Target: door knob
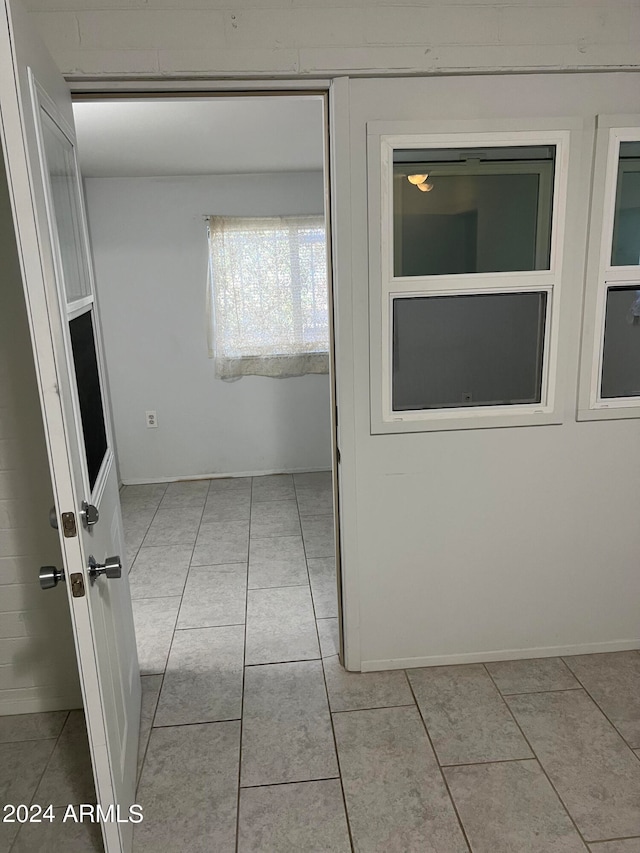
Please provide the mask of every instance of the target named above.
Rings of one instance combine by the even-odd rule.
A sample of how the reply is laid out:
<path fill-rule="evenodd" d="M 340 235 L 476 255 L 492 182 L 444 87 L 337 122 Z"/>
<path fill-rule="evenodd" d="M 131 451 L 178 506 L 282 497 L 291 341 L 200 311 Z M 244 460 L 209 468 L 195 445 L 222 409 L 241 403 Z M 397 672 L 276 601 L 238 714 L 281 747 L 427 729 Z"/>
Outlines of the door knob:
<path fill-rule="evenodd" d="M 103 565 L 96 562 L 92 554 L 88 559 L 89 573 L 92 582 L 99 576 L 103 574 L 108 578 L 120 578 L 122 573 L 122 568 L 120 556 L 116 556 L 108 557 Z"/>
<path fill-rule="evenodd" d="M 64 570 L 62 569 L 58 569 L 54 566 L 42 566 L 39 571 L 39 582 L 42 589 L 44 590 L 56 587 L 59 581 L 65 581 Z"/>

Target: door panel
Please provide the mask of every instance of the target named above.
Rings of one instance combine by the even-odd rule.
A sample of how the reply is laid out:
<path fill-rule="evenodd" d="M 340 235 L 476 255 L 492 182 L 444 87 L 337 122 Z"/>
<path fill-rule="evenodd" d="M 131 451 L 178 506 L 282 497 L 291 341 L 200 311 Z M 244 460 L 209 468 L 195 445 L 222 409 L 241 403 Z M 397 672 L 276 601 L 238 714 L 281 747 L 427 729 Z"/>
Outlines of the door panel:
<path fill-rule="evenodd" d="M 59 523 L 67 587 L 99 804 L 105 809 L 118 804 L 123 817 L 134 800 L 140 704 L 140 684 L 127 573 L 111 427 L 105 405 L 106 399 L 99 318 L 93 292 L 92 267 L 76 157 L 71 102 L 67 87 L 32 30 L 25 11 L 11 0 L 0 23 L 0 111 L 3 145 L 22 272 L 58 517 L 65 513 L 75 514 L 75 532 Z M 106 853 L 131 850 L 132 824 L 109 822 L 102 825 Z M 100 565 L 116 553 L 122 559 L 122 577 L 91 576 L 87 563 L 92 556 Z M 82 509 L 91 504 L 98 510 L 95 524 Z"/>

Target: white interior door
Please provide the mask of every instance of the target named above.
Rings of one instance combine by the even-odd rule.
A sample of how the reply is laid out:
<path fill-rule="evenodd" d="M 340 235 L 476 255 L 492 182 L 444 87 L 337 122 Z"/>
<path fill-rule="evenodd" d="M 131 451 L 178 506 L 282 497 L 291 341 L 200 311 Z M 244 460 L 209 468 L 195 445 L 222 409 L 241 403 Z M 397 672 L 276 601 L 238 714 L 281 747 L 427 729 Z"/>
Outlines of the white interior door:
<path fill-rule="evenodd" d="M 67 86 L 36 36 L 23 9 L 12 0 L 5 0 L 5 13 L 0 24 L 0 113 L 4 154 L 27 305 L 63 553 L 64 570 L 79 667 L 98 801 L 104 810 L 117 805 L 122 819 L 134 801 L 140 702 L 140 683 L 123 539 L 116 468 L 105 388 L 99 323 L 93 285 L 91 260 L 76 155 L 71 101 Z M 107 853 L 131 849 L 132 824 L 118 822 L 116 816 L 102 823 Z M 93 559 L 99 568 L 89 568 Z M 100 573 L 100 563 L 109 565 Z"/>

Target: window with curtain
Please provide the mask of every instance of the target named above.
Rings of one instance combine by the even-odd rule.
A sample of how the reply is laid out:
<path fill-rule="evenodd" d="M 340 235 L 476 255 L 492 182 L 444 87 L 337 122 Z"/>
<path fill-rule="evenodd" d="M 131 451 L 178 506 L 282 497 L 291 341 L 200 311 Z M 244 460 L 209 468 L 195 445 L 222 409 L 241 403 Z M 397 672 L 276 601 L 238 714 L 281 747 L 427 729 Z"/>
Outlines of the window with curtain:
<path fill-rule="evenodd" d="M 323 216 L 305 216 L 246 218 L 211 216 L 208 220 L 209 252 L 209 354 L 215 360 L 215 377 L 229 380 L 248 375 L 286 377 L 328 372 L 329 325 L 325 226 Z"/>

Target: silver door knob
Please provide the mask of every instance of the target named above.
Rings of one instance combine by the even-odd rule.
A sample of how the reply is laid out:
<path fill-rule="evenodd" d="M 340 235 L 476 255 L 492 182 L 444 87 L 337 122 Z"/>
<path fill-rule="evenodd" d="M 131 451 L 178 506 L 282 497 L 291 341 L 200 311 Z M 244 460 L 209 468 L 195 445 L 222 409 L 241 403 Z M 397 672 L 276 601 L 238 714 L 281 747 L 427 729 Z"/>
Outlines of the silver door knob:
<path fill-rule="evenodd" d="M 56 587 L 59 581 L 64 581 L 65 578 L 63 569 L 58 569 L 54 566 L 42 566 L 39 571 L 39 582 L 42 589 L 44 590 Z"/>
<path fill-rule="evenodd" d="M 93 582 L 99 576 L 103 574 L 108 578 L 120 578 L 122 574 L 121 558 L 117 556 L 108 557 L 103 565 L 96 562 L 95 558 L 91 555 L 88 560 L 89 574 Z"/>

